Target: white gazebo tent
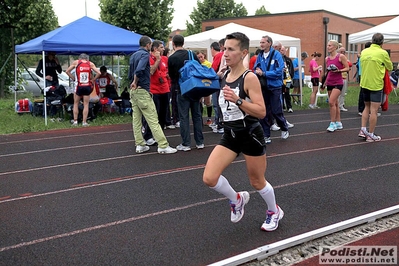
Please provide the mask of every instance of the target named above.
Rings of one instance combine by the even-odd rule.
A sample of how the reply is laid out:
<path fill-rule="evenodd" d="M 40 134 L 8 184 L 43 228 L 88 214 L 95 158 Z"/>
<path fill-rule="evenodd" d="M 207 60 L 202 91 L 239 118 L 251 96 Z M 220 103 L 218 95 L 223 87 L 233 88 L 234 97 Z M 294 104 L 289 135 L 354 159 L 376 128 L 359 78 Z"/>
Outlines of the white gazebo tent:
<path fill-rule="evenodd" d="M 348 39 L 349 43 L 355 44 L 358 43 L 367 43 L 365 42 L 371 41 L 372 37 L 375 33 L 380 33 L 384 35 L 384 43 L 399 43 L 399 16 L 397 16 L 397 17 L 371 28 L 355 33 L 349 35 Z"/>
<path fill-rule="evenodd" d="M 284 47 L 296 48 L 295 49 L 290 49 L 290 53 L 293 50 L 297 52 L 295 57 L 300 58 L 301 50 L 301 43 L 299 38 L 292 37 L 253 28 L 234 23 L 229 23 L 222 26 L 206 31 L 196 34 L 185 37 L 184 44 L 185 48 L 194 50 L 197 49 L 207 49 L 208 60 L 212 61 L 211 60 L 210 56 L 210 47 L 213 42 L 217 42 L 228 34 L 235 32 L 241 32 L 247 35 L 250 40 L 250 47 L 259 47 L 260 41 L 263 36 L 267 35 L 271 37 L 275 41 L 280 41 Z M 300 81 L 301 91 L 302 91 L 302 85 Z M 301 94 L 301 103 L 302 101 L 302 93 Z"/>

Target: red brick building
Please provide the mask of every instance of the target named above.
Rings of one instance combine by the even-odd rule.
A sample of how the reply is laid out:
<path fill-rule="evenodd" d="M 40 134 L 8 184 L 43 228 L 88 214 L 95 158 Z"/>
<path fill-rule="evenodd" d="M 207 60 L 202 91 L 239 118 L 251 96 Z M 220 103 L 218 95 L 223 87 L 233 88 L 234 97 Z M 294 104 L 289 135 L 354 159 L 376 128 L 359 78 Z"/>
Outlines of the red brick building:
<path fill-rule="evenodd" d="M 353 62 L 357 60 L 356 54 L 364 48 L 364 45 L 349 45 L 348 40 L 349 34 L 361 31 L 370 28 L 394 18 L 399 15 L 375 17 L 366 17 L 354 19 L 324 10 L 309 11 L 273 14 L 232 18 L 206 20 L 202 22 L 202 29 L 203 31 L 215 28 L 231 22 L 258 29 L 299 38 L 301 39 L 301 50 L 308 52 L 309 56 L 316 51 L 322 53 L 322 58 L 326 57 L 326 45 L 329 39 L 334 39 L 343 44 L 347 51 L 351 51 L 348 56 L 349 60 Z M 399 60 L 399 44 L 386 44 L 382 47 L 390 51 L 392 62 L 397 63 Z M 308 58 L 305 61 L 306 66 L 310 59 Z M 305 67 L 305 74 L 307 72 Z"/>

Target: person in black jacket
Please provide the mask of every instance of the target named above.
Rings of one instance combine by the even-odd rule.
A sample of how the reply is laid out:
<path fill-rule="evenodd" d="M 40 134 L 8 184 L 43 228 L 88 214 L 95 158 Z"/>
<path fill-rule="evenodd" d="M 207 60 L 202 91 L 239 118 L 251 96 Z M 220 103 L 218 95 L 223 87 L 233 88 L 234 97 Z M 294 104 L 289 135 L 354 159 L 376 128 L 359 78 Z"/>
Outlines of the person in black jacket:
<path fill-rule="evenodd" d="M 62 69 L 58 59 L 55 52 L 48 52 L 47 56 L 45 56 L 45 73 L 46 87 L 51 86 L 55 86 L 57 87 L 59 85 L 58 74 L 62 72 Z M 43 59 L 41 59 L 38 64 L 38 65 L 36 69 L 36 74 L 41 77 L 43 78 Z"/>

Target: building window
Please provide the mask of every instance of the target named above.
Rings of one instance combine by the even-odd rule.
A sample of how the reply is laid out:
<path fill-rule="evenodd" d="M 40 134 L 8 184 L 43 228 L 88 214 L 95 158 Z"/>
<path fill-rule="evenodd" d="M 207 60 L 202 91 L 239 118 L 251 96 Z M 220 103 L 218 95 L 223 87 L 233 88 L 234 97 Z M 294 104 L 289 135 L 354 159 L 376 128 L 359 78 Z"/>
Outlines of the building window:
<path fill-rule="evenodd" d="M 341 35 L 328 33 L 328 41 L 331 40 L 335 40 L 339 43 L 341 43 Z"/>

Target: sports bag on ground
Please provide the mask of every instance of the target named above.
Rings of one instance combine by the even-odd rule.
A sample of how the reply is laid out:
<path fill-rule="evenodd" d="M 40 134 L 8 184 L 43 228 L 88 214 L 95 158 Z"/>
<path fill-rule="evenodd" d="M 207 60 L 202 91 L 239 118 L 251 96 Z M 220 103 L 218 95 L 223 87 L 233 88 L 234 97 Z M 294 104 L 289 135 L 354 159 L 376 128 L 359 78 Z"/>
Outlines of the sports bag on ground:
<path fill-rule="evenodd" d="M 213 68 L 209 68 L 206 66 L 202 65 L 197 61 L 194 58 L 192 51 L 188 49 L 189 60 L 186 61 L 183 67 L 179 70 L 180 74 L 179 82 L 181 91 L 181 94 L 186 96 L 194 100 L 198 100 L 202 97 L 208 96 L 213 93 L 220 90 L 219 76 L 216 73 Z"/>

